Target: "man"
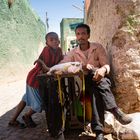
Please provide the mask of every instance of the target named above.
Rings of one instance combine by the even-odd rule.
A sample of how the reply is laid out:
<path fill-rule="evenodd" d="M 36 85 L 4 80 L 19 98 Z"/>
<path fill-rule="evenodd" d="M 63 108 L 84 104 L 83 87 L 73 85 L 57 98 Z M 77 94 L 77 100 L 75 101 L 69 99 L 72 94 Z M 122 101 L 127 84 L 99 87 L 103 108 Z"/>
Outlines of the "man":
<path fill-rule="evenodd" d="M 92 102 L 92 118 L 91 125 L 92 129 L 96 134 L 96 140 L 104 140 L 103 130 L 104 120 L 104 111 L 107 110 L 111 112 L 119 122 L 123 124 L 127 124 L 131 122 L 133 120 L 125 114 L 117 107 L 116 102 L 112 93 L 110 89 L 111 85 L 108 75 L 110 71 L 110 67 L 109 64 L 105 50 L 100 43 L 92 43 L 87 40 L 90 38 L 90 29 L 88 25 L 84 24 L 80 24 L 76 27 L 75 31 L 76 37 L 78 43 L 78 47 L 75 48 L 71 51 L 67 53 L 67 54 L 61 62 L 62 63 L 64 62 L 77 61 L 81 62 L 83 66 L 83 70 L 85 71 L 85 75 L 86 93 L 90 95 Z M 94 75 L 90 72 L 94 70 L 96 70 L 95 71 Z"/>

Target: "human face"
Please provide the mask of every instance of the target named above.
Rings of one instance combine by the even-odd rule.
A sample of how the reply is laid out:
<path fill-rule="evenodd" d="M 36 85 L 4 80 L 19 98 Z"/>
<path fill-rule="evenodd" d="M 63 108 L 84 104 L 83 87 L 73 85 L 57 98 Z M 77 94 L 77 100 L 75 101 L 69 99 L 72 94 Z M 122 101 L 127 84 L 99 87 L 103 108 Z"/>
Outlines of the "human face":
<path fill-rule="evenodd" d="M 60 40 L 59 42 L 58 36 L 54 35 L 49 35 L 46 40 L 46 44 L 50 47 L 54 48 L 54 49 L 58 47 L 59 47 Z"/>
<path fill-rule="evenodd" d="M 75 32 L 77 41 L 79 45 L 86 45 L 88 42 L 88 40 L 90 36 L 87 32 L 87 29 L 82 27 L 81 28 L 77 28 Z"/>

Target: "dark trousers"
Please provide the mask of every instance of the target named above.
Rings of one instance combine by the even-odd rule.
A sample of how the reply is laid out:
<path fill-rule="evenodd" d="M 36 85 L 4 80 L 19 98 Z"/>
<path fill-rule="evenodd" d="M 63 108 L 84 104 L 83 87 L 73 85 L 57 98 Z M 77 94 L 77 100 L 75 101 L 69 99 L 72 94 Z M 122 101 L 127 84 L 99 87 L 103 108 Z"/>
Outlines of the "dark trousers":
<path fill-rule="evenodd" d="M 91 126 L 93 131 L 96 132 L 97 130 L 102 131 L 103 131 L 104 121 L 104 116 L 105 110 L 109 110 L 115 107 L 117 107 L 115 99 L 112 93 L 110 87 L 111 89 L 111 83 L 108 77 L 102 78 L 102 80 L 98 83 L 92 80 L 92 75 L 89 75 L 85 77 L 86 91 L 90 96 L 91 97 L 92 113 L 92 117 Z"/>

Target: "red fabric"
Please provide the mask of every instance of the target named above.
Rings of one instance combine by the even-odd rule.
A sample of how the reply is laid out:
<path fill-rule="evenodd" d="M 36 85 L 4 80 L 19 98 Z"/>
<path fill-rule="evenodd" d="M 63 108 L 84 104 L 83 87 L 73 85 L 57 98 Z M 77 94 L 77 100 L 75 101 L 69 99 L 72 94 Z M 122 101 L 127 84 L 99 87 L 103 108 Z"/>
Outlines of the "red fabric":
<path fill-rule="evenodd" d="M 39 57 L 39 59 L 43 60 L 45 64 L 49 67 L 51 67 L 56 64 L 61 60 L 62 60 L 63 57 L 61 48 L 56 49 L 55 51 L 50 47 L 47 46 L 46 48 L 45 46 Z M 36 77 L 42 69 L 41 64 L 37 63 L 35 67 L 28 73 L 27 80 L 27 84 L 32 87 L 37 88 L 39 87 L 39 84 L 37 79 L 36 78 Z"/>

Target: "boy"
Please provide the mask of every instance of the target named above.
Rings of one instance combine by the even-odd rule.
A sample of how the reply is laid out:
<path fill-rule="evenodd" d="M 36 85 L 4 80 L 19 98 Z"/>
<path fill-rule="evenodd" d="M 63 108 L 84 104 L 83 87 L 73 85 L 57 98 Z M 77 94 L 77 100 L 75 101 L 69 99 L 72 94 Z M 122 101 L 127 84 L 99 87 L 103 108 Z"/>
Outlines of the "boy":
<path fill-rule="evenodd" d="M 24 127 L 24 124 L 20 123 L 17 119 L 20 113 L 21 113 L 25 106 L 30 106 L 30 108 L 28 112 L 26 112 L 22 118 L 26 125 L 26 126 L 31 128 L 36 126 L 35 122 L 33 121 L 31 116 L 35 113 L 37 112 L 41 112 L 41 98 L 39 94 L 39 83 L 36 77 L 39 73 L 43 73 L 48 71 L 50 67 L 51 67 L 59 62 L 63 57 L 61 48 L 59 46 L 60 42 L 58 36 L 55 32 L 49 32 L 45 37 L 46 41 L 46 45 L 40 55 L 38 59 L 34 62 L 35 66 L 28 74 L 26 82 L 26 92 L 18 105 L 15 113 L 11 120 L 9 121 L 9 125 L 11 126 L 15 126 Z"/>

